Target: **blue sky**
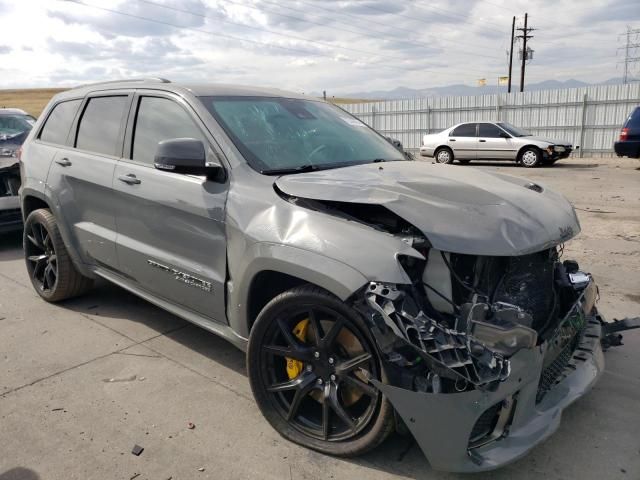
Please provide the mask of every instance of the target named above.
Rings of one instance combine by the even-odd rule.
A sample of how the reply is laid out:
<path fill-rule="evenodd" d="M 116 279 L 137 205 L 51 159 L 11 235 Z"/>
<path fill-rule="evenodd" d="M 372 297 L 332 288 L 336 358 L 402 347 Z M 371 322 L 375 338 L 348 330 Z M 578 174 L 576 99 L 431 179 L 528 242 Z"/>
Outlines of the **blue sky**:
<path fill-rule="evenodd" d="M 0 39 L 0 89 L 48 86 L 70 86 L 85 82 L 126 77 L 161 76 L 180 81 L 234 83 L 274 86 L 304 92 L 327 90 L 332 93 L 393 88 L 399 86 L 422 88 L 458 83 L 474 85 L 479 78 L 493 79 L 506 73 L 511 18 L 528 12 L 530 25 L 537 29 L 530 43 L 536 55 L 528 70 L 528 81 L 579 79 L 591 83 L 622 76 L 620 48 L 627 25 L 640 29 L 640 8 L 636 0 L 586 1 L 574 0 L 534 1 L 508 0 L 356 0 L 344 1 L 322 0 L 33 0 L 0 0 L 0 23 L 4 32 Z"/>

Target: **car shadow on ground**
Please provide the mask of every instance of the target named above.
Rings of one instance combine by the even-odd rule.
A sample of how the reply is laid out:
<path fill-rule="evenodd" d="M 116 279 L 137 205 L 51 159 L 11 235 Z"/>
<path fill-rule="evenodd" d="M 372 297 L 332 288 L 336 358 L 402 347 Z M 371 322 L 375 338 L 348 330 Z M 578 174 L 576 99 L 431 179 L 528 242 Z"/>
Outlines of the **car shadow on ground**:
<path fill-rule="evenodd" d="M 127 326 L 121 322 L 136 322 L 144 325 L 180 344 L 191 351 L 246 377 L 246 367 L 245 354 L 224 339 L 199 327 L 191 324 L 159 308 L 115 285 L 100 280 L 93 289 L 82 297 L 62 302 L 58 305 L 93 319 L 102 325 L 126 335 Z M 393 433 L 381 446 L 363 456 L 336 460 L 395 474 L 401 473 L 412 478 L 423 478 L 424 472 L 433 472 L 412 436 Z M 323 455 L 310 451 L 310 456 L 318 456 L 317 461 L 322 463 Z"/>
<path fill-rule="evenodd" d="M 22 247 L 22 231 L 17 232 L 11 232 L 3 234 L 0 234 L 0 261 L 11 261 L 21 259 L 23 258 Z"/>
<path fill-rule="evenodd" d="M 39 480 L 41 477 L 34 471 L 28 468 L 20 467 L 15 467 L 17 468 L 12 468 L 4 472 L 0 472 L 0 480 Z"/>

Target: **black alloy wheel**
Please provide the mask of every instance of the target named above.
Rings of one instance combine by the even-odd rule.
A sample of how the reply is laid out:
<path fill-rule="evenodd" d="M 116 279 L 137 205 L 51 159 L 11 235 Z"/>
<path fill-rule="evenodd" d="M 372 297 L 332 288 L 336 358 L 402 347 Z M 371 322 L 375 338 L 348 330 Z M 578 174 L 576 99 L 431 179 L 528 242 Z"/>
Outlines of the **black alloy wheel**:
<path fill-rule="evenodd" d="M 92 280 L 79 273 L 73 264 L 60 234 L 56 220 L 52 213 L 47 209 L 39 209 L 30 213 L 25 222 L 23 234 L 23 246 L 27 271 L 34 288 L 41 297 L 50 302 L 55 302 L 73 297 L 84 293 L 92 284 Z"/>
<path fill-rule="evenodd" d="M 379 444 L 389 431 L 390 407 L 376 388 L 368 382 L 369 378 L 381 379 L 381 374 L 377 354 L 373 343 L 358 321 L 354 321 L 355 314 L 336 298 L 315 287 L 299 287 L 281 295 L 268 304 L 260 315 L 252 331 L 248 355 L 249 374 L 254 395 L 266 418 L 285 437 L 314 449 L 337 455 L 352 455 L 361 453 Z M 310 294 L 321 298 L 309 299 Z"/>
<path fill-rule="evenodd" d="M 39 290 L 46 293 L 51 292 L 55 288 L 58 278 L 58 270 L 57 257 L 50 233 L 45 225 L 37 220 L 29 224 L 24 233 L 26 241 L 24 246 L 28 269 L 31 279 L 34 285 Z"/>

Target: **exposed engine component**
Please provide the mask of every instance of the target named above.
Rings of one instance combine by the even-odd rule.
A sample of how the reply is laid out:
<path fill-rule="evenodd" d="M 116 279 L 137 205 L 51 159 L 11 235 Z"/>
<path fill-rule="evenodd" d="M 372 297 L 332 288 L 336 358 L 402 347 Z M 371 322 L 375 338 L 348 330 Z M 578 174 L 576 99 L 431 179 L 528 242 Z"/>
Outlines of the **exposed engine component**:
<path fill-rule="evenodd" d="M 501 354 L 491 351 L 481 343 L 464 333 L 447 328 L 424 314 L 409 295 L 394 287 L 379 283 L 371 283 L 365 295 L 367 303 L 377 314 L 373 319 L 378 325 L 382 324 L 384 330 L 388 329 L 415 349 L 426 362 L 431 372 L 455 381 L 455 388 L 463 392 L 469 384 L 479 388 L 491 388 L 509 375 L 509 363 Z M 391 343 L 386 345 L 380 345 L 384 353 L 395 353 Z"/>
<path fill-rule="evenodd" d="M 518 257 L 485 257 L 442 252 L 412 237 L 409 244 L 421 253 L 425 260 L 403 256 L 397 257 L 414 284 L 410 287 L 371 282 L 363 294 L 369 315 L 375 325 L 374 334 L 388 361 L 411 372 L 412 380 L 407 382 L 417 391 L 434 392 L 441 391 L 456 392 L 475 388 L 492 390 L 510 375 L 509 358 L 520 350 L 533 348 L 548 340 L 554 345 L 545 351 L 545 361 L 550 366 L 545 375 L 550 385 L 557 381 L 563 357 L 570 358 L 579 342 L 585 327 L 584 318 L 592 314 L 598 292 L 589 274 L 580 271 L 575 261 L 560 262 L 556 248 Z M 423 362 L 416 361 L 416 353 Z"/>

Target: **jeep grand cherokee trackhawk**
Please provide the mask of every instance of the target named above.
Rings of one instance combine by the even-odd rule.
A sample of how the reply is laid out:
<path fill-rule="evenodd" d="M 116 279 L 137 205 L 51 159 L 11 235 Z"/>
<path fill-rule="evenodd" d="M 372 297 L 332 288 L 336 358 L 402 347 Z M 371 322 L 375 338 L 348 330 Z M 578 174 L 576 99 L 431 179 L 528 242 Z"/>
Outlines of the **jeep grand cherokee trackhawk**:
<path fill-rule="evenodd" d="M 105 278 L 165 309 L 227 339 L 247 352 L 248 377 L 259 408 L 273 427 L 286 439 L 332 455 L 358 455 L 376 446 L 401 422 L 407 425 L 434 468 L 456 471 L 492 470 L 523 455 L 558 428 L 561 410 L 589 390 L 604 368 L 601 343 L 620 343 L 617 331 L 635 326 L 633 318 L 607 324 L 595 308 L 597 289 L 590 274 L 581 271 L 576 262 L 562 259 L 562 244 L 580 232 L 578 219 L 567 199 L 545 187 L 511 176 L 412 161 L 376 132 L 336 106 L 311 98 L 280 91 L 219 85 L 187 86 L 154 79 L 90 85 L 61 93 L 51 101 L 23 146 L 21 199 L 26 265 L 34 287 L 43 299 L 54 302 L 82 294 L 96 277 Z"/>

